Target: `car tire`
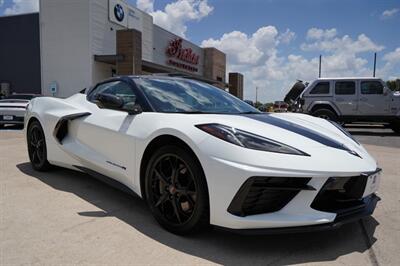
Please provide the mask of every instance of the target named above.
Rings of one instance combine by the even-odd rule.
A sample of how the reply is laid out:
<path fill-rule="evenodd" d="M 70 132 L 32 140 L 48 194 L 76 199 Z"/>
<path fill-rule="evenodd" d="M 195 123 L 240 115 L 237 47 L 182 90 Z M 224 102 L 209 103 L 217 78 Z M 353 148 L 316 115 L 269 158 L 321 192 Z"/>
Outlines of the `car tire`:
<path fill-rule="evenodd" d="M 390 124 L 390 128 L 396 133 L 400 133 L 400 118 L 399 120 L 391 122 Z"/>
<path fill-rule="evenodd" d="M 205 228 L 209 223 L 209 202 L 207 184 L 203 171 L 200 164 L 194 154 L 187 150 L 181 147 L 168 145 L 160 148 L 152 155 L 146 168 L 145 177 L 145 197 L 148 205 L 153 215 L 159 224 L 167 230 L 175 234 L 183 235 L 197 232 Z"/>
<path fill-rule="evenodd" d="M 328 109 L 318 109 L 312 113 L 312 115 L 320 118 L 324 118 L 324 119 L 336 122 L 338 121 L 338 118 L 336 114 L 330 110 Z"/>
<path fill-rule="evenodd" d="M 28 153 L 31 164 L 34 169 L 38 171 L 45 171 L 50 170 L 51 166 L 47 159 L 47 149 L 44 131 L 38 121 L 33 121 L 29 126 L 27 132 L 27 139 Z"/>

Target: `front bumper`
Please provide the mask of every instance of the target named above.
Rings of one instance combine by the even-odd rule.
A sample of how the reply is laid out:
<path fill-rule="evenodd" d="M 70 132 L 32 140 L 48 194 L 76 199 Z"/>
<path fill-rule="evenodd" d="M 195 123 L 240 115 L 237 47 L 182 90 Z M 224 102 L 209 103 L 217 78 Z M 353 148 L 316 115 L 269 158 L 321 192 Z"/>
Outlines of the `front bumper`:
<path fill-rule="evenodd" d="M 314 225 L 277 228 L 248 229 L 233 229 L 219 226 L 215 226 L 217 229 L 245 235 L 277 234 L 294 233 L 314 232 L 319 231 L 333 230 L 339 228 L 343 225 L 348 223 L 355 222 L 368 216 L 372 215 L 380 198 L 374 194 L 373 194 L 363 199 L 363 207 L 351 210 L 337 215 L 334 221 L 329 223 Z"/>
<path fill-rule="evenodd" d="M 315 200 L 326 184 L 334 177 L 339 180 L 357 176 L 364 172 L 372 172 L 376 164 L 371 164 L 369 168 L 362 170 L 337 172 L 331 172 L 316 170 L 299 170 L 299 169 L 264 167 L 238 163 L 217 158 L 203 157 L 201 160 L 202 164 L 208 164 L 204 168 L 209 190 L 210 206 L 210 223 L 215 226 L 225 228 L 232 230 L 261 230 L 268 229 L 282 231 L 281 228 L 292 228 L 301 227 L 302 231 L 305 227 L 321 225 L 321 228 L 332 227 L 336 227 L 344 221 L 352 220 L 352 215 L 345 219 L 339 212 L 349 207 L 355 207 L 360 208 L 360 200 L 353 206 L 339 206 L 340 208 L 333 210 L 326 208 L 326 205 L 316 206 L 312 206 Z M 306 179 L 307 183 L 285 183 L 285 186 L 274 187 L 275 190 L 281 190 L 289 188 L 296 191 L 296 193 L 288 193 L 291 199 L 285 202 L 275 197 L 273 198 L 279 203 L 269 206 L 273 209 L 269 211 L 260 212 L 258 207 L 251 209 L 230 208 L 236 196 L 243 186 L 251 177 L 287 177 L 290 179 Z M 259 197 L 260 201 L 268 199 L 271 194 L 263 191 L 263 195 Z M 377 202 L 367 207 L 373 211 Z M 324 204 L 329 198 L 322 198 Z M 241 201 L 249 204 L 254 198 L 249 201 Z M 369 215 L 367 210 L 362 215 Z M 357 220 L 357 212 L 354 216 Z"/>

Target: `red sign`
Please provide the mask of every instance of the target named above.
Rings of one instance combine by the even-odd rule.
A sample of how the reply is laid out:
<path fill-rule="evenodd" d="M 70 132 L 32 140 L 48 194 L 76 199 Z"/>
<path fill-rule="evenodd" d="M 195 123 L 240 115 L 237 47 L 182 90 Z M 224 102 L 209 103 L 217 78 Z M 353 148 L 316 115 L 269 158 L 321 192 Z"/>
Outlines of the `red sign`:
<path fill-rule="evenodd" d="M 179 38 L 178 38 L 171 41 L 170 42 L 166 50 L 166 52 L 167 56 L 172 57 L 193 65 L 198 65 L 199 59 L 199 55 L 193 52 L 194 51 L 190 48 L 183 48 L 182 45 L 183 40 Z M 190 71 L 196 72 L 198 69 L 195 67 L 179 62 L 177 62 L 171 59 L 170 59 L 166 62 L 177 67 L 183 68 Z"/>

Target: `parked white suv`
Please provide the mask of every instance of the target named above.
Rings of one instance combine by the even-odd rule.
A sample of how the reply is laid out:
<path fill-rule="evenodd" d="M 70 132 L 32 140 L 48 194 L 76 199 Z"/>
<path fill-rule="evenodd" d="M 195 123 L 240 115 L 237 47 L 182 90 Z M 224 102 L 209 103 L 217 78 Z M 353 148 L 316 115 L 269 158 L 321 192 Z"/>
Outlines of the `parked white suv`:
<path fill-rule="evenodd" d="M 310 83 L 301 93 L 298 99 L 302 111 L 313 115 L 335 121 L 344 122 L 372 122 L 389 123 L 394 131 L 400 132 L 400 94 L 397 92 L 392 92 L 380 78 L 374 78 L 357 77 L 353 78 L 320 78 Z"/>

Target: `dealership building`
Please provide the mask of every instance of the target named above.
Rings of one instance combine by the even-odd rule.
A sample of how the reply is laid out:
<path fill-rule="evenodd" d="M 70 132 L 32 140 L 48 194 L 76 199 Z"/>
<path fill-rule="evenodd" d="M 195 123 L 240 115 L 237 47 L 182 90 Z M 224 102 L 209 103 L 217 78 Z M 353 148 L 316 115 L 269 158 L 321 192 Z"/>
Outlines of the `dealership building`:
<path fill-rule="evenodd" d="M 0 50 L 0 81 L 2 90 L 7 92 L 28 93 L 38 93 L 49 96 L 67 97 L 102 80 L 117 75 L 168 73 L 187 76 L 218 86 L 241 98 L 243 97 L 243 76 L 239 73 L 226 73 L 226 54 L 213 47 L 202 48 L 154 24 L 152 16 L 120 0 L 82 0 L 78 1 L 62 0 L 40 0 L 40 13 L 0 17 L 0 31 L 1 35 Z"/>

